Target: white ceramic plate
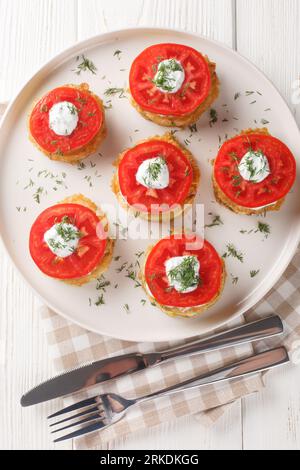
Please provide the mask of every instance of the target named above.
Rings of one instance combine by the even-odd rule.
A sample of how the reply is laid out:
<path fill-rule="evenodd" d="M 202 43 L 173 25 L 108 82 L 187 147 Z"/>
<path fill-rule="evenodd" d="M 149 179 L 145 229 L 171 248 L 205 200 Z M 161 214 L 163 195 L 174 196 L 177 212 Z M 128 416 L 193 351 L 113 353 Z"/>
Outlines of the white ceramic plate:
<path fill-rule="evenodd" d="M 291 113 L 281 96 L 263 74 L 241 56 L 220 44 L 192 34 L 171 30 L 140 28 L 109 33 L 94 37 L 78 44 L 60 54 L 43 66 L 25 85 L 7 110 L 1 129 L 0 144 L 0 227 L 5 246 L 19 271 L 43 300 L 57 312 L 90 330 L 107 335 L 133 341 L 155 341 L 176 340 L 204 333 L 245 312 L 264 296 L 283 272 L 291 259 L 299 241 L 300 225 L 300 192 L 299 176 L 280 213 L 269 213 L 266 218 L 239 216 L 218 205 L 214 200 L 210 179 L 211 173 L 211 159 L 215 157 L 221 141 L 245 128 L 262 127 L 262 123 L 267 124 L 272 134 L 286 143 L 297 157 L 300 146 L 299 131 Z M 48 90 L 66 83 L 88 82 L 92 90 L 101 96 L 108 87 L 126 87 L 131 62 L 145 47 L 160 42 L 176 42 L 189 45 L 208 55 L 217 65 L 217 70 L 221 83 L 221 95 L 213 106 L 218 112 L 218 121 L 210 125 L 209 112 L 197 125 L 198 131 L 191 134 L 190 129 L 176 133 L 181 142 L 185 142 L 198 160 L 201 169 L 202 179 L 197 201 L 204 204 L 207 225 L 213 220 L 209 213 L 220 215 L 224 225 L 206 228 L 206 236 L 214 245 L 221 255 L 226 251 L 226 245 L 231 242 L 245 255 L 243 264 L 233 257 L 226 260 L 228 276 L 224 292 L 217 304 L 198 319 L 171 319 L 148 302 L 143 305 L 144 293 L 126 274 L 126 268 L 118 272 L 123 263 L 135 264 L 137 251 L 143 251 L 149 242 L 141 240 L 117 240 L 115 254 L 119 259 L 113 262 L 105 277 L 112 283 L 103 294 L 105 305 L 94 305 L 102 291 L 97 291 L 95 282 L 77 289 L 43 276 L 31 260 L 28 250 L 28 236 L 31 225 L 41 211 L 65 197 L 79 191 L 99 204 L 117 204 L 109 187 L 113 171 L 112 162 L 122 149 L 143 138 L 164 133 L 165 129 L 143 119 L 126 100 L 116 95 L 111 99 L 112 108 L 107 111 L 108 137 L 100 151 L 103 156 L 95 155 L 84 161 L 85 168 L 49 161 L 28 140 L 26 127 L 27 115 L 33 101 Z M 94 62 L 98 70 L 96 75 L 86 72 L 76 75 L 76 56 L 83 53 Z M 270 224 L 271 232 L 268 238 L 256 231 L 258 220 Z M 251 278 L 250 271 L 257 271 L 258 275 Z M 38 190 L 40 202 L 35 201 Z M 233 284 L 233 278 L 238 278 L 238 282 Z M 122 52 L 114 55 L 116 49 Z"/>

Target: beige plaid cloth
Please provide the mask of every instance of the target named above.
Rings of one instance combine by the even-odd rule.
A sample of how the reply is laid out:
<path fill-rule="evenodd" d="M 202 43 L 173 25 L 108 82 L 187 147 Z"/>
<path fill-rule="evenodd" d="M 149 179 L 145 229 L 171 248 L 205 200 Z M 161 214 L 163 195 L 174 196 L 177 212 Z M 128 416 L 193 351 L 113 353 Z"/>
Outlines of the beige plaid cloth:
<path fill-rule="evenodd" d="M 182 392 L 133 407 L 121 421 L 106 429 L 76 440 L 75 444 L 78 449 L 103 449 L 115 439 L 137 432 L 142 429 L 153 427 L 182 416 L 193 414 L 204 423 L 214 423 L 225 411 L 230 404 L 239 398 L 258 391 L 264 386 L 261 374 L 251 377 Z M 44 320 L 49 348 L 57 371 L 64 371 L 85 362 L 136 351 L 145 352 L 156 350 L 162 350 L 175 345 L 175 343 L 132 343 L 94 334 L 64 319 L 43 305 L 40 309 Z M 244 345 L 188 358 L 182 358 L 127 377 L 123 377 L 71 397 L 66 402 L 74 401 L 101 392 L 109 391 L 123 394 L 128 397 L 134 397 L 153 392 L 193 377 L 199 374 L 253 354 L 253 345 Z M 300 251 L 298 250 L 290 265 L 280 280 L 264 299 L 244 317 L 226 326 L 231 327 L 271 313 L 278 313 L 284 322 L 285 328 L 285 336 L 255 343 L 255 350 L 261 350 L 283 344 L 288 348 L 293 362 L 300 362 Z M 5 105 L 0 105 L 0 118 L 5 109 Z"/>
<path fill-rule="evenodd" d="M 256 375 L 247 378 L 178 393 L 133 407 L 121 421 L 106 429 L 76 440 L 75 444 L 78 449 L 104 449 L 116 439 L 139 431 L 144 428 L 149 428 L 186 415 L 195 414 L 203 423 L 213 423 L 220 417 L 231 403 L 243 396 L 258 391 L 264 386 L 262 376 Z M 174 343 L 132 343 L 98 335 L 87 331 L 67 321 L 43 306 L 41 310 L 47 329 L 47 338 L 56 368 L 60 371 L 73 367 L 83 362 L 136 351 L 146 352 L 174 346 Z M 95 393 L 109 391 L 123 394 L 128 397 L 134 397 L 149 393 L 177 383 L 254 353 L 252 345 L 244 345 L 202 355 L 179 359 L 130 376 L 120 378 L 76 395 L 68 400 L 72 401 L 91 396 Z M 255 352 L 283 344 L 288 348 L 293 362 L 300 362 L 300 250 L 298 250 L 291 263 L 281 278 L 264 299 L 244 317 L 227 325 L 229 327 L 260 317 L 266 316 L 273 312 L 279 314 L 284 322 L 285 332 L 283 336 L 260 342 L 255 344 Z"/>

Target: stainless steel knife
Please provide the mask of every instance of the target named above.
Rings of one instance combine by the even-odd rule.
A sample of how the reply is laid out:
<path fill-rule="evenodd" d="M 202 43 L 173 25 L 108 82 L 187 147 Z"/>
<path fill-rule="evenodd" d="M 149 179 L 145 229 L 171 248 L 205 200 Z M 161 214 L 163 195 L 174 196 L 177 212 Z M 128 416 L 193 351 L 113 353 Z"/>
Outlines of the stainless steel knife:
<path fill-rule="evenodd" d="M 173 348 L 161 352 L 145 353 L 133 353 L 104 359 L 85 364 L 56 376 L 38 385 L 26 393 L 21 398 L 21 406 L 28 406 L 73 393 L 94 385 L 128 374 L 134 373 L 167 361 L 173 359 L 207 352 L 269 337 L 281 334 L 283 331 L 283 324 L 278 316 L 272 315 L 272 316 L 253 322 L 216 334 Z"/>

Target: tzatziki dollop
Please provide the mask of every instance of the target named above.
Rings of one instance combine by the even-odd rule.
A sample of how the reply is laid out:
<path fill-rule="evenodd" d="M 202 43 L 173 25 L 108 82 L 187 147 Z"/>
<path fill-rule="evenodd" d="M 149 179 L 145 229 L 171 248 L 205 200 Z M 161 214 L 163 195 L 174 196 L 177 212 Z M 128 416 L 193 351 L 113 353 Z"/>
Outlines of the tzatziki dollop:
<path fill-rule="evenodd" d="M 163 189 L 168 187 L 170 178 L 168 166 L 164 158 L 160 156 L 144 160 L 140 165 L 136 173 L 136 181 L 142 185 L 147 188 L 156 189 Z"/>
<path fill-rule="evenodd" d="M 71 135 L 76 128 L 78 123 L 78 113 L 77 109 L 75 105 L 67 101 L 63 101 L 53 105 L 49 112 L 49 127 L 53 130 L 55 134 L 62 136 L 67 136 Z"/>
<path fill-rule="evenodd" d="M 196 290 L 199 284 L 200 280 L 199 269 L 200 271 L 200 263 L 197 257 L 192 255 L 187 255 L 183 256 L 179 256 L 168 259 L 165 263 L 166 274 L 170 287 L 174 287 L 175 290 L 181 293 L 188 293 Z"/>
<path fill-rule="evenodd" d="M 184 81 L 185 77 L 185 73 L 183 68 L 181 64 L 177 59 L 172 58 L 170 59 L 166 59 L 162 61 L 158 64 L 157 71 L 154 77 L 153 81 L 159 90 L 165 93 L 176 93 L 181 87 Z"/>
<path fill-rule="evenodd" d="M 240 174 L 244 180 L 249 181 L 255 183 L 259 183 L 268 177 L 270 173 L 270 169 L 268 160 L 266 156 L 260 151 L 249 150 L 243 157 L 239 163 L 238 168 Z"/>
<path fill-rule="evenodd" d="M 77 227 L 71 223 L 67 221 L 66 222 L 62 221 L 61 223 L 55 224 L 48 230 L 44 233 L 44 240 L 50 249 L 57 257 L 61 258 L 65 258 L 73 254 L 77 247 L 80 239 L 81 235 Z"/>

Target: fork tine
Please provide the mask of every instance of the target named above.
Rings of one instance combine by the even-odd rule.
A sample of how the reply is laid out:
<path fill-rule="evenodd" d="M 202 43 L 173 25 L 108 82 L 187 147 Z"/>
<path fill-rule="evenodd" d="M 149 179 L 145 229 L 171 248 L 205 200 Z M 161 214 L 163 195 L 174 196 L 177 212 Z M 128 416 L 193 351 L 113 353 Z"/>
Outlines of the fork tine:
<path fill-rule="evenodd" d="M 85 418 L 74 423 L 72 423 L 54 430 L 50 432 L 53 434 L 63 430 L 71 427 L 75 427 L 81 424 L 88 422 L 93 421 L 97 419 L 103 419 L 103 417 L 100 417 L 98 413 L 94 413 L 94 414 Z"/>
<path fill-rule="evenodd" d="M 86 410 L 72 415 L 68 417 L 55 422 L 50 424 L 49 426 L 52 427 L 62 423 L 76 418 L 82 416 L 90 414 L 97 411 L 100 416 L 103 411 L 104 411 L 103 409 L 99 409 L 98 406 L 93 406 L 95 407 L 89 408 Z"/>
<path fill-rule="evenodd" d="M 93 432 L 107 426 L 101 421 L 94 423 L 78 430 L 58 438 L 53 441 L 56 442 L 54 443 L 63 441 L 69 439 L 74 438 Z"/>
<path fill-rule="evenodd" d="M 97 396 L 94 397 L 82 400 L 78 402 L 64 408 L 50 415 L 47 419 L 50 419 L 59 415 L 67 413 L 71 411 L 77 410 L 77 409 L 86 407 L 97 403 L 96 398 L 97 400 Z"/>

